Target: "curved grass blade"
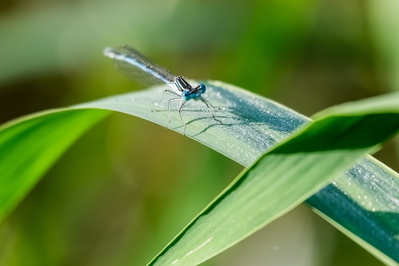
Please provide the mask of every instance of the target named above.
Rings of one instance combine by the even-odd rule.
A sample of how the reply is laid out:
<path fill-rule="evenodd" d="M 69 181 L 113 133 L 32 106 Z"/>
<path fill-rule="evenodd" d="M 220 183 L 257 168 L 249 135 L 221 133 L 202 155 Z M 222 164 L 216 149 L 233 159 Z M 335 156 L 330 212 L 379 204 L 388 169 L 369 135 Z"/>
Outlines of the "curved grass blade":
<path fill-rule="evenodd" d="M 72 143 L 95 123 L 111 112 L 103 110 L 76 110 L 60 109 L 58 110 L 48 111 L 25 117 L 6 124 L 0 127 L 0 222 L 14 208 L 27 193 L 38 181 Z"/>
<path fill-rule="evenodd" d="M 40 178 L 73 142 L 91 126 L 107 114 L 109 110 L 130 114 L 149 120 L 164 126 L 168 120 L 168 110 L 157 111 L 165 87 L 161 86 L 153 89 L 120 95 L 66 108 L 43 112 L 21 118 L 1 126 L 0 131 L 0 221 L 4 218 L 20 201 Z M 205 105 L 200 102 L 190 101 L 184 109 L 183 114 L 187 122 L 186 136 L 190 137 L 218 151 L 243 164 L 250 164 L 266 149 L 276 142 L 280 141 L 305 121 L 304 117 L 295 114 L 287 108 L 244 91 L 236 88 L 224 89 L 225 85 L 210 85 L 205 96 L 212 105 L 216 106 L 215 114 L 222 119 L 225 124 L 223 127 L 212 118 Z M 171 111 L 172 120 L 169 127 L 182 133 L 182 126 L 177 111 Z M 270 121 L 269 125 L 263 121 Z M 244 135 L 245 141 L 241 139 Z"/>
<path fill-rule="evenodd" d="M 278 104 L 230 85 L 219 82 L 209 82 L 208 86 L 210 91 L 207 95 L 214 106 L 219 106 L 220 110 L 216 110 L 216 115 L 223 120 L 224 126 L 220 126 L 209 120 L 209 126 L 197 124 L 206 118 L 195 117 L 195 111 L 198 106 L 184 114 L 191 118 L 190 126 L 187 130 L 189 136 L 247 167 L 263 153 L 295 131 L 298 127 L 311 121 L 297 113 Z M 399 182 L 397 174 L 370 156 L 367 156 L 361 160 L 350 170 L 336 178 L 334 182 L 308 199 L 306 203 L 322 212 L 355 234 L 365 240 L 364 247 L 369 243 L 377 249 L 373 254 L 383 260 L 399 260 L 397 251 L 399 248 L 399 244 L 395 236 L 399 234 L 389 224 L 399 224 L 399 217 L 390 215 L 374 215 L 377 213 L 398 212 Z M 121 105 L 117 110 L 130 113 L 130 100 L 123 97 L 120 98 Z M 101 103 L 102 107 L 109 109 L 111 102 L 115 99 L 111 98 Z M 156 104 L 159 98 L 146 98 L 143 102 Z M 172 125 L 176 130 L 180 130 L 180 125 L 177 123 Z M 152 120 L 162 125 L 162 118 Z M 178 117 L 174 114 L 173 122 L 178 121 Z M 145 119 L 145 113 L 137 114 Z M 387 101 L 395 99 L 388 96 Z M 133 95 L 131 100 L 137 99 Z M 372 105 L 366 107 L 373 109 Z M 386 206 L 390 206 L 387 210 Z"/>
<path fill-rule="evenodd" d="M 270 149 L 274 144 L 280 142 L 302 125 L 310 121 L 293 111 L 271 101 L 232 86 L 219 82 L 209 82 L 206 98 L 215 108 L 215 115 L 225 123 L 220 125 L 214 121 L 204 105 L 195 102 L 185 108 L 183 114 L 187 123 L 186 135 L 220 152 L 245 166 L 249 166 L 266 151 Z M 376 166 L 376 159 L 366 159 L 370 167 L 365 167 L 362 174 L 357 173 L 357 168 L 339 177 L 335 182 L 319 192 L 308 200 L 308 204 L 317 208 L 356 235 L 361 237 L 380 250 L 385 250 L 380 246 L 381 239 L 386 239 L 387 232 L 385 228 L 389 221 L 380 219 L 377 232 L 371 232 L 356 226 L 360 223 L 365 224 L 374 224 L 376 217 L 366 216 L 356 216 L 350 219 L 340 215 L 349 204 L 356 201 L 355 209 L 360 210 L 365 206 L 356 200 L 360 193 L 380 197 L 371 187 L 386 191 L 391 198 L 399 198 L 397 188 L 398 180 L 397 175 L 381 165 Z M 109 113 L 98 109 L 112 110 L 138 116 L 162 125 L 167 122 L 167 111 L 153 110 L 158 103 L 164 87 L 160 87 L 149 90 L 111 97 L 93 102 L 53 111 L 63 113 L 58 122 L 62 124 L 64 119 L 68 121 L 69 114 L 78 114 L 83 111 L 88 116 L 84 119 L 77 119 L 76 123 L 71 120 L 67 128 L 77 126 L 82 129 Z M 61 153 L 61 150 L 48 152 L 47 160 L 42 160 L 38 171 L 30 171 L 20 181 L 17 192 L 5 186 L 0 186 L 0 195 L 9 193 L 8 200 L 0 202 L 0 218 L 10 211 L 29 190 L 33 184 L 57 158 Z M 20 128 L 21 134 L 30 135 L 33 129 L 47 123 L 47 116 L 56 115 L 51 113 L 45 113 L 34 117 L 36 124 L 28 122 L 32 117 L 27 117 L 14 123 L 3 126 L 0 130 L 0 139 L 6 140 L 0 146 L 0 151 L 7 151 L 7 155 L 15 151 L 9 147 L 4 133 L 14 127 Z M 41 155 L 40 145 L 46 146 L 47 141 L 40 138 L 46 138 L 45 131 L 51 132 L 53 126 L 49 126 L 47 130 L 43 130 L 38 139 L 32 138 L 24 145 L 27 153 Z M 13 174 L 3 175 L 11 161 L 5 161 L 0 159 L 0 182 L 7 184 L 14 176 Z M 170 127 L 179 132 L 183 132 L 177 112 L 171 112 L 172 120 Z M 355 190 L 348 189 L 347 184 L 353 182 L 355 178 L 357 181 Z M 388 255 L 388 261 L 393 248 L 385 245 L 387 249 L 383 252 Z M 346 196 L 335 202 L 337 192 L 342 192 Z M 16 161 L 29 168 L 30 160 Z M 373 176 L 373 186 L 366 182 L 368 176 Z M 351 157 L 365 151 L 349 151 Z M 322 169 L 319 173 L 322 179 L 329 179 L 324 176 L 326 171 Z M 311 190 L 315 192 L 321 185 L 313 185 Z M 386 182 L 391 182 L 393 189 L 387 189 Z M 233 243 L 228 244 L 217 251 L 221 251 Z M 383 210 L 380 206 L 376 206 L 376 211 Z M 342 152 L 335 151 L 336 158 Z M 254 232 L 256 228 L 251 228 L 247 232 Z M 60 134 L 60 138 L 69 138 Z M 393 208 L 398 207 L 394 201 Z M 59 123 L 54 122 L 53 128 Z M 78 134 L 69 137 L 76 138 Z M 344 164 L 350 164 L 348 159 Z M 387 196 L 387 202 L 392 203 Z M 212 256 L 214 252 L 205 256 Z M 19 123 L 26 125 L 20 127 Z M 37 145 L 32 145 L 35 140 Z"/>
<path fill-rule="evenodd" d="M 295 207 L 325 186 L 328 182 L 353 164 L 367 152 L 374 150 L 399 131 L 399 93 L 397 93 L 336 107 L 317 115 L 318 119 L 290 138 L 271 150 L 249 168 L 244 170 L 238 178 L 194 219 L 149 265 L 196 265 L 212 257 L 248 236 Z M 399 262 L 397 250 L 399 240 L 395 234 L 399 230 L 398 226 L 393 226 L 394 230 L 388 239 L 392 241 L 385 257 L 382 253 L 380 258 L 391 263 L 395 261 Z M 398 209 L 399 203 L 393 200 L 390 204 Z"/>

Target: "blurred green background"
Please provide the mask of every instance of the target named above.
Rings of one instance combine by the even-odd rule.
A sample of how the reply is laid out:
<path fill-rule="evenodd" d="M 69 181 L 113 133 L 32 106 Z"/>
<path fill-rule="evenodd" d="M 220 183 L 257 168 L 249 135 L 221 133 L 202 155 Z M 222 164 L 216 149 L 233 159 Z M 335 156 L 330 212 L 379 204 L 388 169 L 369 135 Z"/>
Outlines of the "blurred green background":
<path fill-rule="evenodd" d="M 101 54 L 105 46 L 131 45 L 174 73 L 192 78 L 222 80 L 278 101 L 308 116 L 331 105 L 399 90 L 399 2 L 392 0 L 345 1 L 341 0 L 246 0 L 183 1 L 139 0 L 130 1 L 60 0 L 1 0 L 0 8 L 0 123 L 37 111 L 70 105 L 107 96 L 142 89 L 116 71 L 110 60 Z M 144 265 L 158 252 L 241 171 L 242 167 L 192 140 L 158 126 L 127 115 L 114 114 L 94 128 L 74 145 L 46 175 L 8 218 L 0 224 L 0 265 Z M 210 260 L 202 265 L 355 265 L 383 265 L 307 208 L 302 205 L 231 249 Z M 393 140 L 376 157 L 394 169 L 399 171 L 398 146 Z M 0 151 L 0 158 L 7 155 L 7 151 Z M 192 164 L 186 165 L 187 157 Z"/>

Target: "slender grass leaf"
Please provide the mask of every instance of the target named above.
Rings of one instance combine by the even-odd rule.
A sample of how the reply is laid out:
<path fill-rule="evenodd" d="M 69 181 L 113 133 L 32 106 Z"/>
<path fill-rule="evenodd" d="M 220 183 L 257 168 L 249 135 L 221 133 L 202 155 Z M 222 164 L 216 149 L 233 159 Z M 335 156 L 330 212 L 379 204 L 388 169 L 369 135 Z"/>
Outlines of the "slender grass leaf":
<path fill-rule="evenodd" d="M 40 113 L 26 117 L 4 125 L 0 127 L 0 220 L 2 220 L 19 202 L 72 143 L 95 123 L 110 112 L 103 110 L 64 110 L 49 111 Z"/>
<path fill-rule="evenodd" d="M 373 150 L 399 131 L 399 93 L 376 97 L 376 98 L 338 106 L 316 115 L 317 120 L 289 139 L 274 148 L 242 173 L 239 177 L 200 214 L 152 261 L 149 265 L 196 265 L 221 252 L 282 215 L 308 198 L 323 187 L 333 178 L 352 165 L 367 152 Z M 383 256 L 385 261 L 392 261 L 396 259 L 398 249 L 391 249 L 389 256 Z M 395 235 L 391 235 L 391 240 L 395 240 Z M 396 236 L 396 243 L 392 246 L 397 246 L 398 240 Z M 399 227 L 393 226 L 397 232 Z"/>
<path fill-rule="evenodd" d="M 352 113 L 342 126 L 342 117 L 319 120 L 319 126 L 311 130 L 309 135 L 303 135 L 301 143 L 306 140 L 310 146 L 294 144 L 302 149 L 300 153 L 289 146 L 282 146 L 266 159 L 286 166 L 283 172 L 270 166 L 274 164 L 258 162 L 250 173 L 242 173 L 240 180 L 232 185 L 199 216 L 182 233 L 159 255 L 162 260 L 170 260 L 176 253 L 189 254 L 190 264 L 195 264 L 221 251 L 288 210 L 322 187 L 331 178 L 348 167 L 369 148 L 370 144 L 384 139 L 384 134 L 375 133 L 375 139 L 359 139 L 355 145 L 351 146 L 349 141 L 336 142 L 337 138 L 346 137 L 345 130 L 359 126 L 367 129 L 386 115 L 385 120 L 397 114 L 395 110 L 383 110 L 379 117 L 373 115 L 362 124 L 360 120 L 366 113 L 358 114 L 359 120 Z M 294 132 L 302 125 L 309 122 L 308 119 L 276 103 L 235 87 L 219 82 L 208 82 L 208 90 L 205 96 L 214 107 L 216 116 L 223 121 L 223 126 L 214 121 L 201 102 L 192 102 L 184 109 L 183 116 L 187 124 L 186 135 L 218 151 L 245 166 L 253 164 L 262 154 Z M 14 142 L 24 148 L 30 157 L 41 156 L 40 146 L 49 147 L 54 139 L 43 134 L 34 133 L 36 128 L 44 127 L 46 132 L 52 132 L 55 128 L 60 127 L 60 133 L 57 140 L 62 143 L 61 137 L 70 140 L 61 148 L 65 149 L 79 134 L 69 134 L 67 128 L 81 129 L 80 134 L 90 125 L 108 113 L 97 109 L 112 110 L 138 116 L 162 125 L 168 121 L 168 111 L 158 109 L 160 100 L 164 86 L 148 90 L 111 97 L 104 99 L 26 118 L 3 126 L 0 131 L 0 152 L 8 154 L 15 159 L 22 152 L 8 142 Z M 348 219 L 342 214 L 349 205 L 359 212 L 364 209 L 364 200 L 358 200 L 358 196 L 366 194 L 371 198 L 381 199 L 381 206 L 373 205 L 375 212 L 382 211 L 384 206 L 389 203 L 392 211 L 399 206 L 396 200 L 399 194 L 397 174 L 389 170 L 370 157 L 364 160 L 309 199 L 307 203 L 322 212 L 353 233 L 384 253 L 380 256 L 394 257 L 393 252 L 397 246 L 397 240 L 384 245 L 381 240 L 394 236 L 388 229 L 391 219 L 379 219 L 379 225 L 373 227 L 375 231 L 369 231 L 367 226 L 359 227 L 357 225 L 375 224 L 376 217 L 371 215 L 357 215 Z M 271 188 L 277 188 L 282 195 L 288 195 L 287 200 L 266 202 L 260 209 L 264 211 L 263 216 L 253 217 L 257 222 L 242 224 L 243 230 L 229 235 L 237 240 L 230 241 L 226 237 L 217 249 L 199 254 L 216 242 L 211 240 L 200 241 L 193 247 L 186 246 L 180 250 L 174 245 L 189 235 L 188 231 L 198 227 L 198 221 L 211 216 L 213 209 L 222 208 L 226 199 L 236 194 L 238 200 L 240 195 L 248 200 L 244 206 L 242 200 L 237 201 L 235 206 L 241 206 L 240 213 L 247 209 L 247 203 L 255 203 L 264 196 L 263 189 L 257 190 L 255 184 L 252 192 L 247 195 L 238 193 L 238 188 L 251 188 L 249 180 L 255 183 L 267 179 L 259 188 L 266 188 L 269 193 L 273 192 Z M 4 217 L 28 191 L 31 187 L 61 154 L 62 149 L 58 148 L 58 152 L 50 151 L 42 157 L 40 170 L 27 170 L 14 187 L 0 186 L 0 195 L 7 195 L 6 200 L 0 202 L 0 217 Z M 11 164 L 29 169 L 35 160 L 25 160 L 19 161 L 0 159 L 1 184 L 12 184 L 16 171 L 3 175 Z M 183 129 L 174 106 L 171 116 L 170 128 L 179 132 Z M 296 178 L 296 164 L 302 163 L 302 172 L 311 172 L 316 183 L 309 182 L 306 177 Z M 275 176 L 282 174 L 286 177 L 276 182 L 264 177 L 264 168 Z M 332 143 L 312 142 L 320 133 Z M 224 228 L 233 232 L 239 223 L 231 217 L 222 221 L 236 221 L 236 227 Z M 86 114 L 86 118 L 67 119 L 70 115 L 79 117 L 81 112 Z M 330 131 L 317 131 L 332 125 L 337 125 Z M 383 199 L 375 190 L 387 192 Z M 329 160 L 333 160 L 340 166 L 335 168 Z M 387 124 L 382 132 L 392 130 Z M 36 137 L 24 138 L 23 133 L 27 136 L 36 134 Z M 373 182 L 370 186 L 368 177 L 372 177 Z M 45 122 L 53 116 L 54 122 Z M 349 131 L 353 136 L 357 136 L 356 132 Z M 255 173 L 258 179 L 250 178 Z M 69 125 L 64 127 L 58 125 L 64 123 Z M 356 186 L 348 186 L 352 181 Z M 296 188 L 293 184 L 300 181 Z M 357 172 L 360 166 L 363 172 Z M 288 156 L 291 160 L 283 161 Z M 217 225 L 211 222 L 210 227 Z M 161 259 L 153 262 L 160 263 Z M 29 120 L 36 120 L 35 124 Z M 318 147 L 316 143 L 323 145 Z"/>

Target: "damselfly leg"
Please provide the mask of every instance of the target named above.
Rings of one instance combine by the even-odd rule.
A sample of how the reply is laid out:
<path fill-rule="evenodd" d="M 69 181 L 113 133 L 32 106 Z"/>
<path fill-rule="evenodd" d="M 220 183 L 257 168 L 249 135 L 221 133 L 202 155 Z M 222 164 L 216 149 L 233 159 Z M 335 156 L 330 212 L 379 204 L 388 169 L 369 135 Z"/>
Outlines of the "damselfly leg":
<path fill-rule="evenodd" d="M 160 106 L 160 110 L 163 106 L 164 98 L 166 92 L 168 92 L 174 95 L 179 96 L 178 98 L 172 98 L 168 100 L 168 121 L 165 127 L 167 129 L 169 124 L 171 121 L 170 112 L 171 106 L 171 102 L 176 101 L 180 101 L 180 105 L 178 109 L 179 116 L 184 128 L 183 133 L 184 136 L 185 134 L 186 128 L 186 124 L 182 116 L 182 110 L 187 101 L 182 98 L 179 94 L 173 91 L 167 90 L 165 90 L 163 94 L 161 105 Z M 194 99 L 196 100 L 200 100 L 206 105 L 207 109 L 211 112 L 213 119 L 221 124 L 224 124 L 218 119 L 217 119 L 210 105 L 206 100 L 201 97 L 198 97 Z"/>
<path fill-rule="evenodd" d="M 182 96 L 177 93 L 173 91 L 167 89 L 165 90 L 164 90 L 160 106 L 159 110 L 161 110 L 163 106 L 165 94 L 167 92 L 179 97 L 179 99 L 181 99 L 180 97 Z"/>
<path fill-rule="evenodd" d="M 215 116 L 213 111 L 212 108 L 210 108 L 209 104 L 201 97 L 198 98 L 206 105 L 208 109 L 211 113 L 213 117 L 213 119 L 217 121 L 221 124 L 223 124 L 222 121 L 218 120 Z"/>

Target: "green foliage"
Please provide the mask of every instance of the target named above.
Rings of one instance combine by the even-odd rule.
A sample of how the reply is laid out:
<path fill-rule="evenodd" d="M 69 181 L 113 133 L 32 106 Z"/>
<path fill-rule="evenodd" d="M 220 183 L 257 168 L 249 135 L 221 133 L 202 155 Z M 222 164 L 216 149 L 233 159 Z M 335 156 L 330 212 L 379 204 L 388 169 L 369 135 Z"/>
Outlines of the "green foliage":
<path fill-rule="evenodd" d="M 153 261 L 154 266 L 173 263 L 177 265 L 195 265 L 215 255 L 284 214 L 314 194 L 334 178 L 341 179 L 341 183 L 347 183 L 354 178 L 350 171 L 338 178 L 339 174 L 350 167 L 367 152 L 373 150 L 395 134 L 399 129 L 399 93 L 331 108 L 315 116 L 316 121 L 309 124 L 288 139 L 284 139 L 307 121 L 304 117 L 278 104 L 248 92 L 220 82 L 209 82 L 207 96 L 216 109 L 216 116 L 223 120 L 223 125 L 216 124 L 201 102 L 194 102 L 185 109 L 183 115 L 187 123 L 186 135 L 249 167 L 217 198 L 184 229 Z M 0 150 L 7 151 L 10 159 L 0 161 L 1 181 L 5 186 L 0 186 L 0 195 L 4 195 L 0 208 L 3 217 L 13 208 L 68 146 L 90 126 L 108 114 L 110 110 L 131 114 L 163 125 L 167 122 L 168 112 L 154 108 L 164 87 L 117 96 L 23 118 L 3 126 L 0 132 Z M 382 246 L 378 243 L 383 238 L 395 239 L 395 231 L 385 230 L 386 225 L 395 220 L 391 218 L 379 219 L 378 231 L 368 232 L 350 227 L 359 221 L 350 220 L 341 217 L 329 217 L 345 229 L 363 245 L 368 247 L 375 255 L 386 262 L 398 260 L 395 256 L 395 244 Z M 357 190 L 336 185 L 343 193 L 338 202 L 328 207 L 345 213 L 346 202 L 356 200 L 361 193 L 368 194 L 369 200 L 382 201 L 388 196 L 379 192 L 381 185 L 389 181 L 392 189 L 385 191 L 391 199 L 397 198 L 399 181 L 396 174 L 374 174 L 374 187 L 367 189 L 359 185 Z M 372 204 L 364 207 L 358 204 L 357 211 L 386 212 L 385 205 Z M 172 111 L 170 129 L 182 132 L 182 127 L 176 111 Z M 322 202 L 316 198 L 311 198 L 307 203 L 317 208 Z M 272 147 L 276 143 L 280 143 L 258 160 L 259 156 Z M 382 166 L 377 166 L 377 172 L 389 172 Z M 372 223 L 377 217 L 371 217 L 363 223 Z M 187 160 L 184 166 L 190 167 L 191 160 Z M 366 173 L 355 178 L 368 177 Z M 396 204 L 392 201 L 390 207 L 395 208 Z M 377 232 L 385 234 L 373 236 Z"/>
<path fill-rule="evenodd" d="M 43 175 L 56 161 L 74 141 L 96 122 L 105 116 L 108 112 L 104 111 L 94 112 L 87 110 L 60 110 L 45 112 L 26 117 L 9 123 L 4 125 L 0 128 L 0 150 L 2 155 L 0 165 L 0 181 L 1 185 L 0 198 L 0 219 L 2 220 L 17 204 L 37 182 Z"/>
<path fill-rule="evenodd" d="M 179 75 L 222 80 L 276 100 L 308 116 L 334 104 L 361 99 L 398 90 L 399 65 L 397 1 L 273 1 L 261 0 L 239 1 L 163 1 L 159 0 L 105 1 L 45 1 L 7 0 L 0 3 L 0 124 L 23 115 L 136 90 L 135 84 L 121 76 L 101 53 L 105 46 L 132 45 L 159 64 Z M 256 116 L 256 102 L 245 103 L 245 116 L 233 109 L 216 110 L 219 117 L 231 123 L 220 127 L 200 104 L 188 108 L 184 115 L 188 124 L 189 135 L 205 144 L 215 139 L 214 148 L 220 152 L 229 151 L 231 160 L 188 138 L 131 116 L 114 115 L 98 124 L 69 149 L 57 163 L 30 156 L 27 149 L 18 154 L 15 162 L 28 158 L 38 161 L 35 177 L 28 178 L 21 191 L 8 190 L 2 199 L 13 201 L 2 215 L 10 214 L 0 225 L 0 265 L 144 265 L 222 190 L 244 166 L 249 166 L 274 144 L 284 139 L 308 119 L 284 108 L 280 109 L 282 128 L 277 123 L 279 114 L 263 115 L 271 120 L 267 127 Z M 369 251 L 395 257 L 397 248 L 397 193 L 397 174 L 383 163 L 399 171 L 398 142 L 392 141 L 375 155 L 382 163 L 369 156 L 364 156 L 356 165 L 304 202 Z M 379 265 L 377 260 L 314 213 L 301 206 L 229 250 L 208 261 L 204 265 L 241 265 L 262 264 L 351 265 L 355 261 L 362 265 Z M 236 121 L 255 119 L 248 128 L 252 136 L 239 129 Z M 176 113 L 172 112 L 172 127 L 180 131 L 181 125 Z M 227 145 L 215 135 L 227 128 L 233 129 L 225 137 Z M 163 126 L 166 112 L 153 112 L 161 118 L 156 122 Z M 212 94 L 208 101 L 219 107 L 218 98 Z M 89 117 L 78 129 L 83 131 L 91 123 Z M 0 161 L 13 157 L 0 150 Z M 151 96 L 151 110 L 161 98 Z M 90 117 L 102 111 L 85 109 Z M 18 167 L 10 167 L 8 171 L 25 172 Z M 132 111 L 122 96 L 121 101 L 126 103 L 124 112 Z M 59 147 L 59 153 L 68 146 L 66 142 Z M 224 117 L 223 113 L 235 114 L 235 118 Z M 39 144 L 47 141 L 38 137 L 34 139 Z M 236 140 L 242 134 L 245 145 Z M 53 165 L 41 180 L 41 173 Z M 273 110 L 274 103 L 265 105 Z"/>
<path fill-rule="evenodd" d="M 319 190 L 329 181 L 341 173 L 367 152 L 375 148 L 399 131 L 399 93 L 391 95 L 344 105 L 329 109 L 317 115 L 318 119 L 285 142 L 274 148 L 246 170 L 217 198 L 200 214 L 156 257 L 151 265 L 196 265 L 218 253 L 252 233 L 288 211 Z M 380 227 L 391 227 L 389 231 L 374 229 L 373 233 L 389 234 L 386 238 L 396 243 L 388 243 L 382 247 L 386 254 L 375 249 L 372 252 L 385 262 L 392 264 L 399 260 L 397 252 L 398 240 L 396 236 L 398 228 L 387 224 L 397 222 L 397 216 L 379 218 Z M 387 196 L 378 192 L 370 193 L 371 190 L 379 188 L 375 186 L 367 191 L 370 198 L 376 201 Z M 398 189 L 399 180 L 395 179 L 389 195 L 393 199 L 398 197 Z M 373 212 L 382 211 L 386 208 L 376 209 L 374 205 Z M 393 200 L 389 205 L 395 209 L 396 205 Z M 375 182 L 386 182 L 389 180 L 376 180 Z M 378 237 L 370 242 L 376 243 Z M 338 209 L 343 206 L 333 206 Z M 362 232 L 362 237 L 367 232 Z M 362 244 L 369 247 L 367 243 Z"/>

